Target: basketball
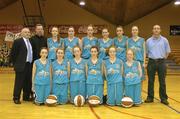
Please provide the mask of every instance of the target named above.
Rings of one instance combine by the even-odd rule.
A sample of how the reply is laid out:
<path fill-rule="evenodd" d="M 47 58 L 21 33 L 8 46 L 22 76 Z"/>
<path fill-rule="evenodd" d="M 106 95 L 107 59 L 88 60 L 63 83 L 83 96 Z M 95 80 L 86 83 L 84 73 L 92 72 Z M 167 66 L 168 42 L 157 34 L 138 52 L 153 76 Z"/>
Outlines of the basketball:
<path fill-rule="evenodd" d="M 121 101 L 121 105 L 126 108 L 132 107 L 134 103 L 133 104 L 133 100 L 129 97 L 123 97 Z"/>
<path fill-rule="evenodd" d="M 90 96 L 88 99 L 88 103 L 92 106 L 96 106 L 100 104 L 100 98 L 98 96 L 94 95 Z"/>
<path fill-rule="evenodd" d="M 80 107 L 84 105 L 85 101 L 84 97 L 82 95 L 78 95 L 74 98 L 74 102 L 75 106 Z"/>
<path fill-rule="evenodd" d="M 47 99 L 46 100 L 46 105 L 49 106 L 56 106 L 57 104 L 57 97 L 54 95 L 49 95 Z"/>

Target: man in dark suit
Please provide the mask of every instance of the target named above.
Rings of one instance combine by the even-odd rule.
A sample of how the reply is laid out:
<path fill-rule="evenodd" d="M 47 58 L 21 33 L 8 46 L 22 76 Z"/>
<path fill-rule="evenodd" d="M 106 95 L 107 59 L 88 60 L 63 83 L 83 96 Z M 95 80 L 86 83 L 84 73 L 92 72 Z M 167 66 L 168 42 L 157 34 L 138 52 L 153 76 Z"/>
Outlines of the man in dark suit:
<path fill-rule="evenodd" d="M 37 24 L 35 27 L 35 35 L 32 37 L 31 38 L 32 47 L 33 51 L 33 61 L 35 61 L 35 60 L 40 58 L 40 51 L 42 47 L 47 47 L 47 40 L 44 36 L 44 32 L 43 25 L 41 24 Z"/>
<path fill-rule="evenodd" d="M 30 31 L 28 28 L 24 28 L 21 30 L 21 34 L 22 38 L 18 39 L 15 40 L 13 44 L 10 56 L 10 60 L 13 64 L 15 72 L 15 81 L 14 85 L 13 100 L 15 104 L 21 104 L 20 100 L 21 92 L 22 88 L 23 90 L 23 100 L 26 101 L 30 101 L 30 97 L 32 81 L 32 65 L 33 53 L 31 44 L 29 40 L 30 36 Z"/>

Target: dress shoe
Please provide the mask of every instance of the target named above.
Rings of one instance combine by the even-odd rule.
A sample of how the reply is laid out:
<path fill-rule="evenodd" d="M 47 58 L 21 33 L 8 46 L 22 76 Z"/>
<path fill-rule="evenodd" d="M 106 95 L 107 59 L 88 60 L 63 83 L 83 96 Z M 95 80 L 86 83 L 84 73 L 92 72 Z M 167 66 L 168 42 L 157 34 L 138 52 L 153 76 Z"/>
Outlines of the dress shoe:
<path fill-rule="evenodd" d="M 14 99 L 14 103 L 17 104 L 21 104 L 20 100 L 16 99 L 15 101 Z"/>
<path fill-rule="evenodd" d="M 23 101 L 33 101 L 33 98 L 23 98 Z"/>
<path fill-rule="evenodd" d="M 161 100 L 161 104 L 162 103 L 166 105 L 169 105 L 169 102 L 166 100 Z"/>
<path fill-rule="evenodd" d="M 150 103 L 154 102 L 154 100 L 149 98 L 148 97 L 145 101 L 145 103 Z"/>

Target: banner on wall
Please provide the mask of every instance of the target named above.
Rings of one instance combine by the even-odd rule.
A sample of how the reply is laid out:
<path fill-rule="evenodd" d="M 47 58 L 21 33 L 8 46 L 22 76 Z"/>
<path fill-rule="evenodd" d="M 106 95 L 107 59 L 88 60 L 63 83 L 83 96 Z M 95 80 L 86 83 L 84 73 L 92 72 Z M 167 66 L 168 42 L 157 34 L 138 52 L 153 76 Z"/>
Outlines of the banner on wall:
<path fill-rule="evenodd" d="M 15 38 L 15 34 L 11 32 L 7 31 L 6 34 L 4 41 L 8 41 L 13 42 Z"/>
<path fill-rule="evenodd" d="M 48 33 L 50 33 L 52 27 L 55 26 L 59 28 L 60 34 L 67 34 L 68 30 L 68 28 L 72 26 L 73 27 L 74 27 L 76 33 L 79 34 L 86 34 L 87 28 L 88 25 L 48 25 Z M 6 34 L 7 31 L 14 33 L 19 33 L 23 27 L 23 25 L 11 24 L 0 24 L 0 34 Z M 102 29 L 107 26 L 105 25 L 93 25 L 94 27 L 94 34 L 101 34 Z M 31 31 L 35 31 L 34 30 L 33 26 L 32 28 L 30 28 Z"/>
<path fill-rule="evenodd" d="M 170 28 L 170 35 L 176 36 L 174 35 L 180 35 L 180 25 L 171 25 Z"/>
<path fill-rule="evenodd" d="M 70 27 L 74 27 L 76 35 L 77 34 L 86 34 L 87 32 L 87 26 L 89 25 L 48 25 L 48 33 L 50 33 L 53 26 L 54 26 L 58 27 L 60 34 L 67 34 L 68 32 L 68 28 Z M 94 30 L 94 34 L 101 34 L 103 28 L 107 26 L 105 25 L 93 25 Z"/>
<path fill-rule="evenodd" d="M 14 33 L 19 33 L 23 27 L 23 25 L 19 25 L 7 24 L 0 24 L 0 34 L 6 34 L 7 31 Z"/>
<path fill-rule="evenodd" d="M 21 38 L 21 33 L 15 33 L 8 31 L 7 30 L 4 41 L 11 42 L 12 42 L 16 39 Z"/>

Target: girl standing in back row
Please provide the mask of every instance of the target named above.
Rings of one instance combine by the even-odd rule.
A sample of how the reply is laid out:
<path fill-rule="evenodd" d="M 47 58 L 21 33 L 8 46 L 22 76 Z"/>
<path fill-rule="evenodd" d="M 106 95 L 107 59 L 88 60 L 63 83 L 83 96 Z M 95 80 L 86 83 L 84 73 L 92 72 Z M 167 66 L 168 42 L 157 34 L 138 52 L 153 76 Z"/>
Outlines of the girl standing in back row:
<path fill-rule="evenodd" d="M 129 50 L 129 48 L 133 50 L 134 52 L 134 60 L 139 61 L 141 65 L 142 69 L 142 78 L 140 79 L 144 80 L 145 78 L 145 68 L 144 70 L 145 64 L 146 54 L 145 47 L 145 43 L 144 38 L 138 36 L 139 32 L 139 30 L 137 26 L 133 26 L 132 29 L 132 37 L 128 39 L 128 43 L 127 47 Z"/>
<path fill-rule="evenodd" d="M 52 27 L 51 31 L 52 37 L 47 39 L 47 44 L 49 51 L 48 55 L 48 59 L 52 61 L 52 62 L 56 60 L 56 49 L 62 47 L 62 44 L 63 40 L 61 37 L 59 40 L 58 36 L 59 32 L 57 27 Z"/>
<path fill-rule="evenodd" d="M 89 25 L 87 28 L 87 36 L 85 37 L 83 37 L 82 41 L 83 39 L 82 43 L 83 41 L 82 45 L 82 49 L 83 47 L 82 52 L 82 57 L 85 59 L 89 59 L 91 57 L 91 53 L 90 48 L 93 46 L 97 46 L 98 45 L 98 41 L 96 37 L 93 36 L 94 30 L 92 25 Z"/>
<path fill-rule="evenodd" d="M 108 57 L 107 53 L 108 55 L 107 51 L 110 46 L 113 45 L 113 41 L 110 37 L 109 39 L 109 32 L 107 28 L 105 28 L 102 30 L 102 34 L 103 38 L 101 40 L 100 38 L 98 42 L 100 43 L 98 43 L 100 51 L 99 54 L 99 58 L 103 60 L 108 59 Z"/>
<path fill-rule="evenodd" d="M 74 36 L 75 34 L 74 28 L 73 27 L 69 27 L 68 32 L 68 37 L 66 38 L 64 38 L 63 47 L 65 51 L 65 59 L 69 61 L 69 60 L 73 59 L 73 47 L 75 46 L 79 46 L 79 38 L 78 38 Z"/>
<path fill-rule="evenodd" d="M 117 37 L 114 38 L 113 41 L 114 39 L 114 44 L 117 49 L 117 53 L 116 54 L 117 58 L 121 59 L 124 63 L 126 60 L 126 56 L 127 42 L 128 37 L 123 35 L 124 33 L 122 26 L 118 26 L 116 29 Z"/>

